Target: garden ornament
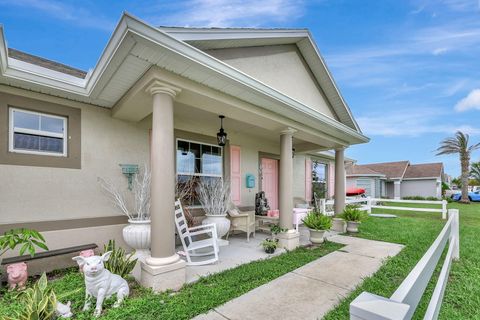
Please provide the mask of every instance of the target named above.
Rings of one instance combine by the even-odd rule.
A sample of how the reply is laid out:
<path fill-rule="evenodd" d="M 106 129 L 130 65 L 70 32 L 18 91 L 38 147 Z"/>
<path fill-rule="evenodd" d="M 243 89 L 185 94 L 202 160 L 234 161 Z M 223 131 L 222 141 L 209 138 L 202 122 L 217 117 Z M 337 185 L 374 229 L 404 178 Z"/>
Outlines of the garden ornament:
<path fill-rule="evenodd" d="M 16 287 L 20 290 L 21 290 L 25 289 L 25 285 L 28 277 L 27 265 L 24 261 L 20 263 L 16 263 L 8 265 L 7 268 L 8 279 L 9 289 L 12 290 L 16 288 Z"/>
<path fill-rule="evenodd" d="M 93 249 L 87 249 L 89 250 L 84 250 L 80 252 L 79 256 L 84 257 L 84 258 L 94 256 L 95 254 Z M 79 265 L 79 269 L 80 273 L 83 273 L 83 263 L 81 261 L 77 261 L 78 265 Z"/>
<path fill-rule="evenodd" d="M 73 316 L 73 314 L 71 311 L 71 301 L 68 301 L 67 304 L 62 304 L 61 302 L 57 301 L 56 306 L 56 313 L 57 317 L 62 318 L 69 318 Z"/>
<path fill-rule="evenodd" d="M 82 256 L 73 257 L 72 259 L 83 264 L 83 271 L 85 278 L 86 293 L 83 311 L 90 309 L 90 297 L 96 297 L 96 306 L 94 314 L 95 317 L 101 316 L 103 301 L 114 294 L 117 296 L 117 300 L 113 306 L 115 308 L 120 306 L 123 301 L 129 294 L 129 287 L 127 281 L 118 275 L 112 273 L 104 267 L 104 261 L 108 260 L 112 252 L 108 251 L 101 256 L 82 257 Z"/>

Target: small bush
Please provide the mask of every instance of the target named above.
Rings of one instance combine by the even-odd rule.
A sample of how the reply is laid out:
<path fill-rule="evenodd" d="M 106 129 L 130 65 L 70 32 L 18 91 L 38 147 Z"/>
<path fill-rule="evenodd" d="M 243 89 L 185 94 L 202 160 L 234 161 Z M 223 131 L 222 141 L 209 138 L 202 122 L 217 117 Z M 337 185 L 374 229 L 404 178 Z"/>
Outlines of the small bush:
<path fill-rule="evenodd" d="M 19 319 L 24 320 L 35 320 L 39 319 L 46 320 L 55 319 L 56 304 L 57 300 L 53 289 L 48 287 L 47 277 L 45 273 L 43 273 L 39 280 L 30 288 L 21 293 L 21 298 L 24 303 L 24 309 L 14 318 L 5 318 L 9 320 Z"/>
<path fill-rule="evenodd" d="M 439 198 L 430 196 L 431 197 L 415 196 L 408 196 L 401 198 L 404 200 L 421 200 L 426 201 L 424 200 L 433 201 L 437 201 L 441 200 Z"/>
<path fill-rule="evenodd" d="M 103 262 L 106 269 L 115 274 L 117 274 L 124 278 L 130 274 L 135 266 L 138 259 L 133 259 L 134 251 L 130 254 L 126 255 L 125 249 L 116 247 L 115 240 L 110 240 L 107 245 L 104 246 L 104 252 L 112 251 L 112 253 L 107 261 Z"/>
<path fill-rule="evenodd" d="M 366 215 L 360 210 L 358 205 L 351 205 L 351 204 L 346 206 L 342 214 L 342 218 L 348 221 L 351 221 L 358 222 L 364 219 L 365 219 Z"/>
<path fill-rule="evenodd" d="M 311 229 L 318 230 L 327 230 L 331 228 L 332 222 L 331 218 L 320 213 L 316 212 L 311 212 L 303 219 L 302 220 L 305 226 Z"/>

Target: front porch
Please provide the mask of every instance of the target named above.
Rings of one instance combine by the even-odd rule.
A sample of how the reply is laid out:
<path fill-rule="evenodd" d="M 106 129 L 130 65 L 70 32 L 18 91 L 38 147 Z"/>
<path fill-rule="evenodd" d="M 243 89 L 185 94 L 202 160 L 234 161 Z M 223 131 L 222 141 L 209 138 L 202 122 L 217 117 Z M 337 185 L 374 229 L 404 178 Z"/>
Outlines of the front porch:
<path fill-rule="evenodd" d="M 291 251 L 302 243 L 300 234 L 293 225 L 293 198 L 299 195 L 306 200 L 306 184 L 310 183 L 305 175 L 307 156 L 321 150 L 335 150 L 335 188 L 337 211 L 343 211 L 345 194 L 344 149 L 349 145 L 349 132 L 341 132 L 327 124 L 320 126 L 318 120 L 311 124 L 312 116 L 301 113 L 294 113 L 287 116 L 272 108 L 258 107 L 266 104 L 266 100 L 258 100 L 256 105 L 240 100 L 240 92 L 235 98 L 159 68 L 152 67 L 113 108 L 112 116 L 123 120 L 140 122 L 150 133 L 151 201 L 151 254 L 142 265 L 142 285 L 161 291 L 167 289 L 178 289 L 186 281 L 190 281 L 213 270 L 222 270 L 238 264 L 267 257 L 262 252 L 257 238 L 247 246 L 239 239 L 232 239 L 231 250 L 225 249 L 223 263 L 218 266 L 202 267 L 195 271 L 190 268 L 185 269 L 185 262 L 178 256 L 174 241 L 175 237 L 174 221 L 175 183 L 184 177 L 220 178 L 231 182 L 232 202 L 238 206 L 255 207 L 255 194 L 260 191 L 270 192 L 269 198 L 277 200 L 272 202 L 273 209 L 279 210 L 279 226 L 289 231 L 278 234 L 279 246 Z M 224 128 L 228 136 L 224 146 L 217 143 L 216 134 L 220 126 L 218 115 L 225 115 Z M 262 169 L 262 159 L 271 159 L 277 164 L 272 171 L 275 177 L 266 182 L 266 173 Z M 246 185 L 246 177 L 253 178 L 253 185 Z M 190 203 L 196 209 L 197 203 Z"/>

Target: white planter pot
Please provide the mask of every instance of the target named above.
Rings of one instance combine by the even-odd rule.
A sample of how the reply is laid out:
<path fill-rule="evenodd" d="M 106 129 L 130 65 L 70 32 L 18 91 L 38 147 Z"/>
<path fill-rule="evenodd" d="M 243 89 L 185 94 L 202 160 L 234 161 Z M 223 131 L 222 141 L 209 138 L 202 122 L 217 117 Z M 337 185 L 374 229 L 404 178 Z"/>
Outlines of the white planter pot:
<path fill-rule="evenodd" d="M 333 218 L 332 221 L 332 225 L 331 230 L 342 233 L 345 233 L 346 231 L 346 222 L 344 219 L 340 218 Z"/>
<path fill-rule="evenodd" d="M 230 228 L 231 221 L 227 218 L 225 217 L 228 215 L 208 215 L 207 213 L 206 217 L 208 217 L 202 221 L 202 225 L 209 224 L 215 224 L 216 226 L 217 236 L 219 239 L 226 235 Z"/>
<path fill-rule="evenodd" d="M 129 220 L 129 224 L 123 228 L 123 238 L 126 243 L 132 248 L 136 250 L 146 250 L 150 249 L 151 241 L 151 229 L 150 220 L 139 221 Z"/>
<path fill-rule="evenodd" d="M 309 229 L 310 233 L 310 241 L 314 244 L 320 244 L 324 242 L 325 230 L 319 230 Z"/>
<path fill-rule="evenodd" d="M 358 227 L 360 223 L 361 222 L 355 221 L 348 221 L 347 224 L 347 231 L 351 233 L 358 233 Z"/>

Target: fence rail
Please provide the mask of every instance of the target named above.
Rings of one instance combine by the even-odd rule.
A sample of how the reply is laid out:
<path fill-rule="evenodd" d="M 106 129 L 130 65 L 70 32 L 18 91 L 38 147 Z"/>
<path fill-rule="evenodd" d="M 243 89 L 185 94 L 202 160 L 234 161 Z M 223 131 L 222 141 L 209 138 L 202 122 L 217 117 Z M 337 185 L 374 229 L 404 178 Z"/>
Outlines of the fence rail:
<path fill-rule="evenodd" d="M 373 198 L 367 197 L 365 198 L 354 198 L 346 200 L 346 204 L 359 204 L 361 210 L 371 213 L 373 208 L 383 209 L 388 210 L 394 210 L 428 212 L 438 212 L 442 213 L 442 219 L 447 219 L 447 200 L 439 200 L 435 201 L 431 200 L 409 200 L 391 199 L 387 199 Z M 423 204 L 441 205 L 441 208 L 427 208 L 405 207 L 395 206 L 381 205 L 386 202 L 387 203 L 400 203 Z M 334 200 L 322 200 L 321 203 L 321 210 L 327 215 L 333 215 L 334 213 L 333 208 L 334 204 Z"/>
<path fill-rule="evenodd" d="M 420 301 L 446 246 L 447 242 L 449 243 L 448 250 L 437 282 L 426 312 L 423 319 L 430 320 L 437 319 L 441 306 L 450 270 L 451 262 L 459 259 L 459 211 L 456 209 L 449 209 L 448 214 L 449 218 L 442 230 L 434 242 L 417 264 L 389 299 L 366 292 L 361 293 L 350 305 L 350 320 L 406 320 L 411 319 Z"/>

